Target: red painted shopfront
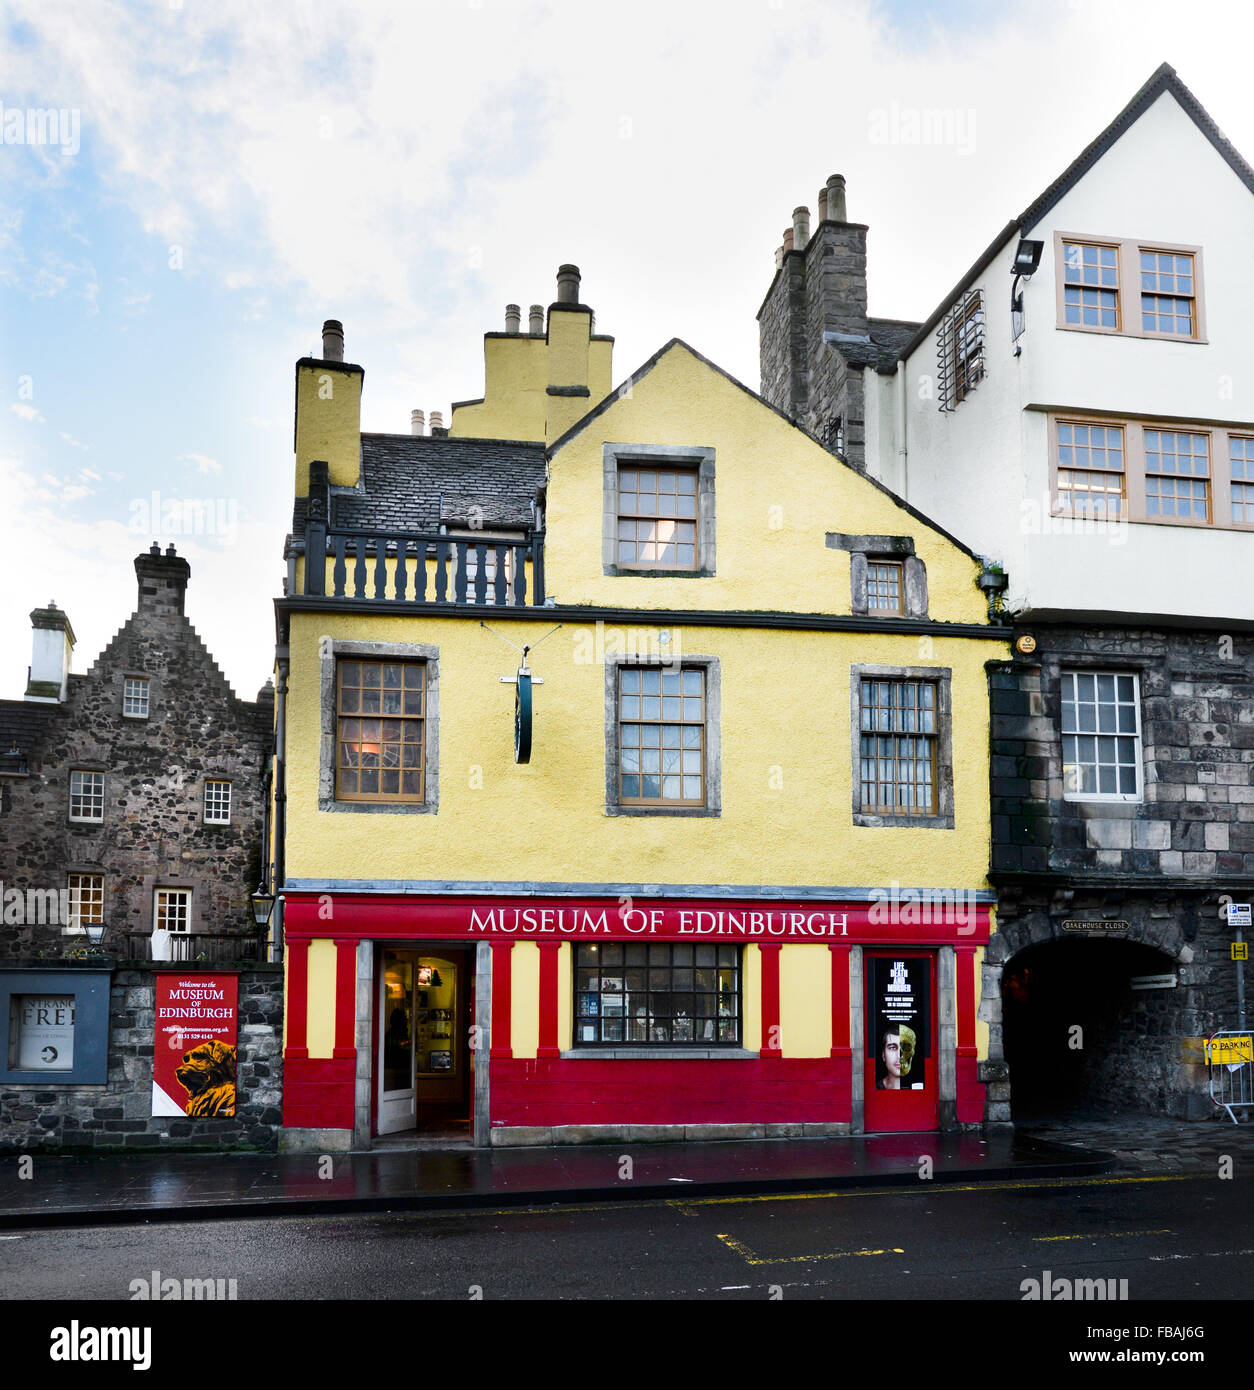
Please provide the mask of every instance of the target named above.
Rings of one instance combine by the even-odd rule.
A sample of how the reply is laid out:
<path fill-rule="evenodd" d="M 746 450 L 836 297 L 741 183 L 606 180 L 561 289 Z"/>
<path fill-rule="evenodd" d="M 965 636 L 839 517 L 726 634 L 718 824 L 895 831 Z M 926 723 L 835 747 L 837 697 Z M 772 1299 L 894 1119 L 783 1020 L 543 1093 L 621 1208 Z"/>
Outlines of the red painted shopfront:
<path fill-rule="evenodd" d="M 337 892 L 286 895 L 287 1021 L 284 1074 L 284 1125 L 290 1129 L 353 1131 L 357 1147 L 408 1122 L 390 1119 L 397 1098 L 416 1094 L 417 1130 L 433 1093 L 463 1097 L 466 1132 L 479 1144 L 581 1137 L 572 1128 L 657 1126 L 659 1137 L 710 1124 L 720 1133 L 808 1134 L 930 1129 L 981 1122 L 984 1107 L 976 1041 L 977 953 L 989 940 L 988 907 L 967 894 L 967 909 L 854 901 L 769 901 L 624 898 L 420 896 Z M 453 1085 L 465 1057 L 466 1085 Z M 816 999 L 831 1018 L 815 1017 Z"/>

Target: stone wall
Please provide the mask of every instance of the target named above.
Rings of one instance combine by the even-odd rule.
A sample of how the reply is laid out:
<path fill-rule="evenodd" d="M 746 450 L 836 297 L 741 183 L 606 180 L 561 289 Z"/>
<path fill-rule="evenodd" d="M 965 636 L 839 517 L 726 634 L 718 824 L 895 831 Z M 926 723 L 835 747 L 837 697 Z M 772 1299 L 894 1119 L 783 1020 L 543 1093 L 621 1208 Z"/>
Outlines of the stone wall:
<path fill-rule="evenodd" d="M 1197 881 L 1254 875 L 1254 638 L 1220 633 L 1121 628 L 1091 630 L 1051 627 L 1032 630 L 1040 645 L 1032 660 L 1014 661 L 991 670 L 992 728 L 993 869 L 1013 872 L 1096 871 L 1109 874 L 1157 875 Z M 1141 803 L 1076 802 L 1064 800 L 1060 735 L 1062 670 L 1073 667 L 1136 672 L 1140 681 L 1144 797 Z"/>
<path fill-rule="evenodd" d="M 22 740 L 23 770 L 4 776 L 0 810 L 0 879 L 6 889 L 64 890 L 71 872 L 104 875 L 106 947 L 117 956 L 127 956 L 131 932 L 146 936 L 152 929 L 156 886 L 192 889 L 190 932 L 255 935 L 248 896 L 260 880 L 265 764 L 272 742 L 272 692 L 252 703 L 238 699 L 182 610 L 188 571 L 186 562 L 170 554 L 143 554 L 137 559 L 138 607 L 86 674 L 70 675 L 66 701 L 54 705 L 0 700 L 0 735 Z M 59 920 L 41 922 L 7 911 L 0 935 L 0 959 L 57 955 L 84 942 Z M 104 820 L 94 823 L 70 821 L 70 781 L 75 768 L 104 773 Z M 204 821 L 204 788 L 207 777 L 231 782 L 230 824 L 209 824 Z M 149 681 L 149 716 L 137 719 L 123 714 L 123 684 L 128 675 Z"/>
<path fill-rule="evenodd" d="M 155 971 L 119 964 L 111 980 L 107 1085 L 69 1086 L 0 1083 L 0 1150 L 26 1152 L 36 1149 L 150 1149 L 201 1148 L 274 1151 L 281 1122 L 283 998 L 283 974 L 280 966 L 263 966 L 239 972 L 237 1084 L 236 1116 L 232 1119 L 157 1117 L 151 1115 L 155 1021 Z"/>

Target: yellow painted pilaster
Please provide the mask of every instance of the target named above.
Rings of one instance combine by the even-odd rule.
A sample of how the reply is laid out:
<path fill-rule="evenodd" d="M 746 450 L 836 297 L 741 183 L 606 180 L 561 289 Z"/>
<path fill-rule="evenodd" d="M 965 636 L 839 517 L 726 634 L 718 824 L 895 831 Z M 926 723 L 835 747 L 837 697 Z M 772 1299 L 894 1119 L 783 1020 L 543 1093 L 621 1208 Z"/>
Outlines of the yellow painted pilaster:
<path fill-rule="evenodd" d="M 308 952 L 308 1003 L 307 1026 L 308 1053 L 310 1058 L 331 1058 L 334 1045 L 336 964 L 337 947 L 332 939 L 315 939 L 310 944 Z"/>
<path fill-rule="evenodd" d="M 535 1058 L 538 1050 L 539 1028 L 539 948 L 534 942 L 517 942 L 512 951 L 511 1008 L 511 1047 L 515 1058 Z"/>
<path fill-rule="evenodd" d="M 831 1048 L 831 1011 L 832 1003 L 830 953 L 810 945 L 783 945 L 780 955 L 781 1042 L 784 1057 L 829 1057 Z M 820 961 L 827 969 L 817 968 Z"/>

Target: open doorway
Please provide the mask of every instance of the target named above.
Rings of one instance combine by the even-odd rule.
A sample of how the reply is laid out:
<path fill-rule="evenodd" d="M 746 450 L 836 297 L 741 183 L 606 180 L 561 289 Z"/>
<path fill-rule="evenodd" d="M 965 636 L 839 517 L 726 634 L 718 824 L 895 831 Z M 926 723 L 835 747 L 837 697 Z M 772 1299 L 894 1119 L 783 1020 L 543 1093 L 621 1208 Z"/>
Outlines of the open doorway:
<path fill-rule="evenodd" d="M 1154 948 L 1126 941 L 1084 938 L 1044 942 L 1026 948 L 1007 961 L 1002 974 L 1003 1045 L 1010 1072 L 1012 1118 L 1016 1124 L 1069 1114 L 1166 1113 L 1178 1059 L 1180 1022 L 1177 989 L 1172 986 L 1176 962 Z"/>
<path fill-rule="evenodd" d="M 469 1041 L 473 1021 L 474 957 L 471 949 L 442 943 L 379 947 L 376 966 L 375 1135 L 427 1141 L 470 1142 L 474 1057 Z"/>

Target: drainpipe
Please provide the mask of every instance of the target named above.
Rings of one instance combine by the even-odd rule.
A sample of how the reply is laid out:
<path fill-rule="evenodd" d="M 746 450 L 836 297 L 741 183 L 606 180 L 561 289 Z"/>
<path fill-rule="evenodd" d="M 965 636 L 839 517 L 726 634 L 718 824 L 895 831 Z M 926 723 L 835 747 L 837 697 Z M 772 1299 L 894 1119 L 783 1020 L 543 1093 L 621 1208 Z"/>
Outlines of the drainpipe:
<path fill-rule="evenodd" d="M 285 839 L 286 827 L 286 702 L 289 669 L 288 648 L 281 647 L 277 658 L 275 751 L 275 852 L 274 859 L 275 877 L 274 890 L 276 899 L 274 911 L 277 915 L 272 933 L 273 949 L 278 960 L 283 958 L 284 938 Z"/>
<path fill-rule="evenodd" d="M 906 397 L 906 362 L 904 358 L 898 361 L 896 375 L 896 421 L 897 451 L 900 463 L 900 495 L 909 502 L 908 479 L 908 459 Z"/>

